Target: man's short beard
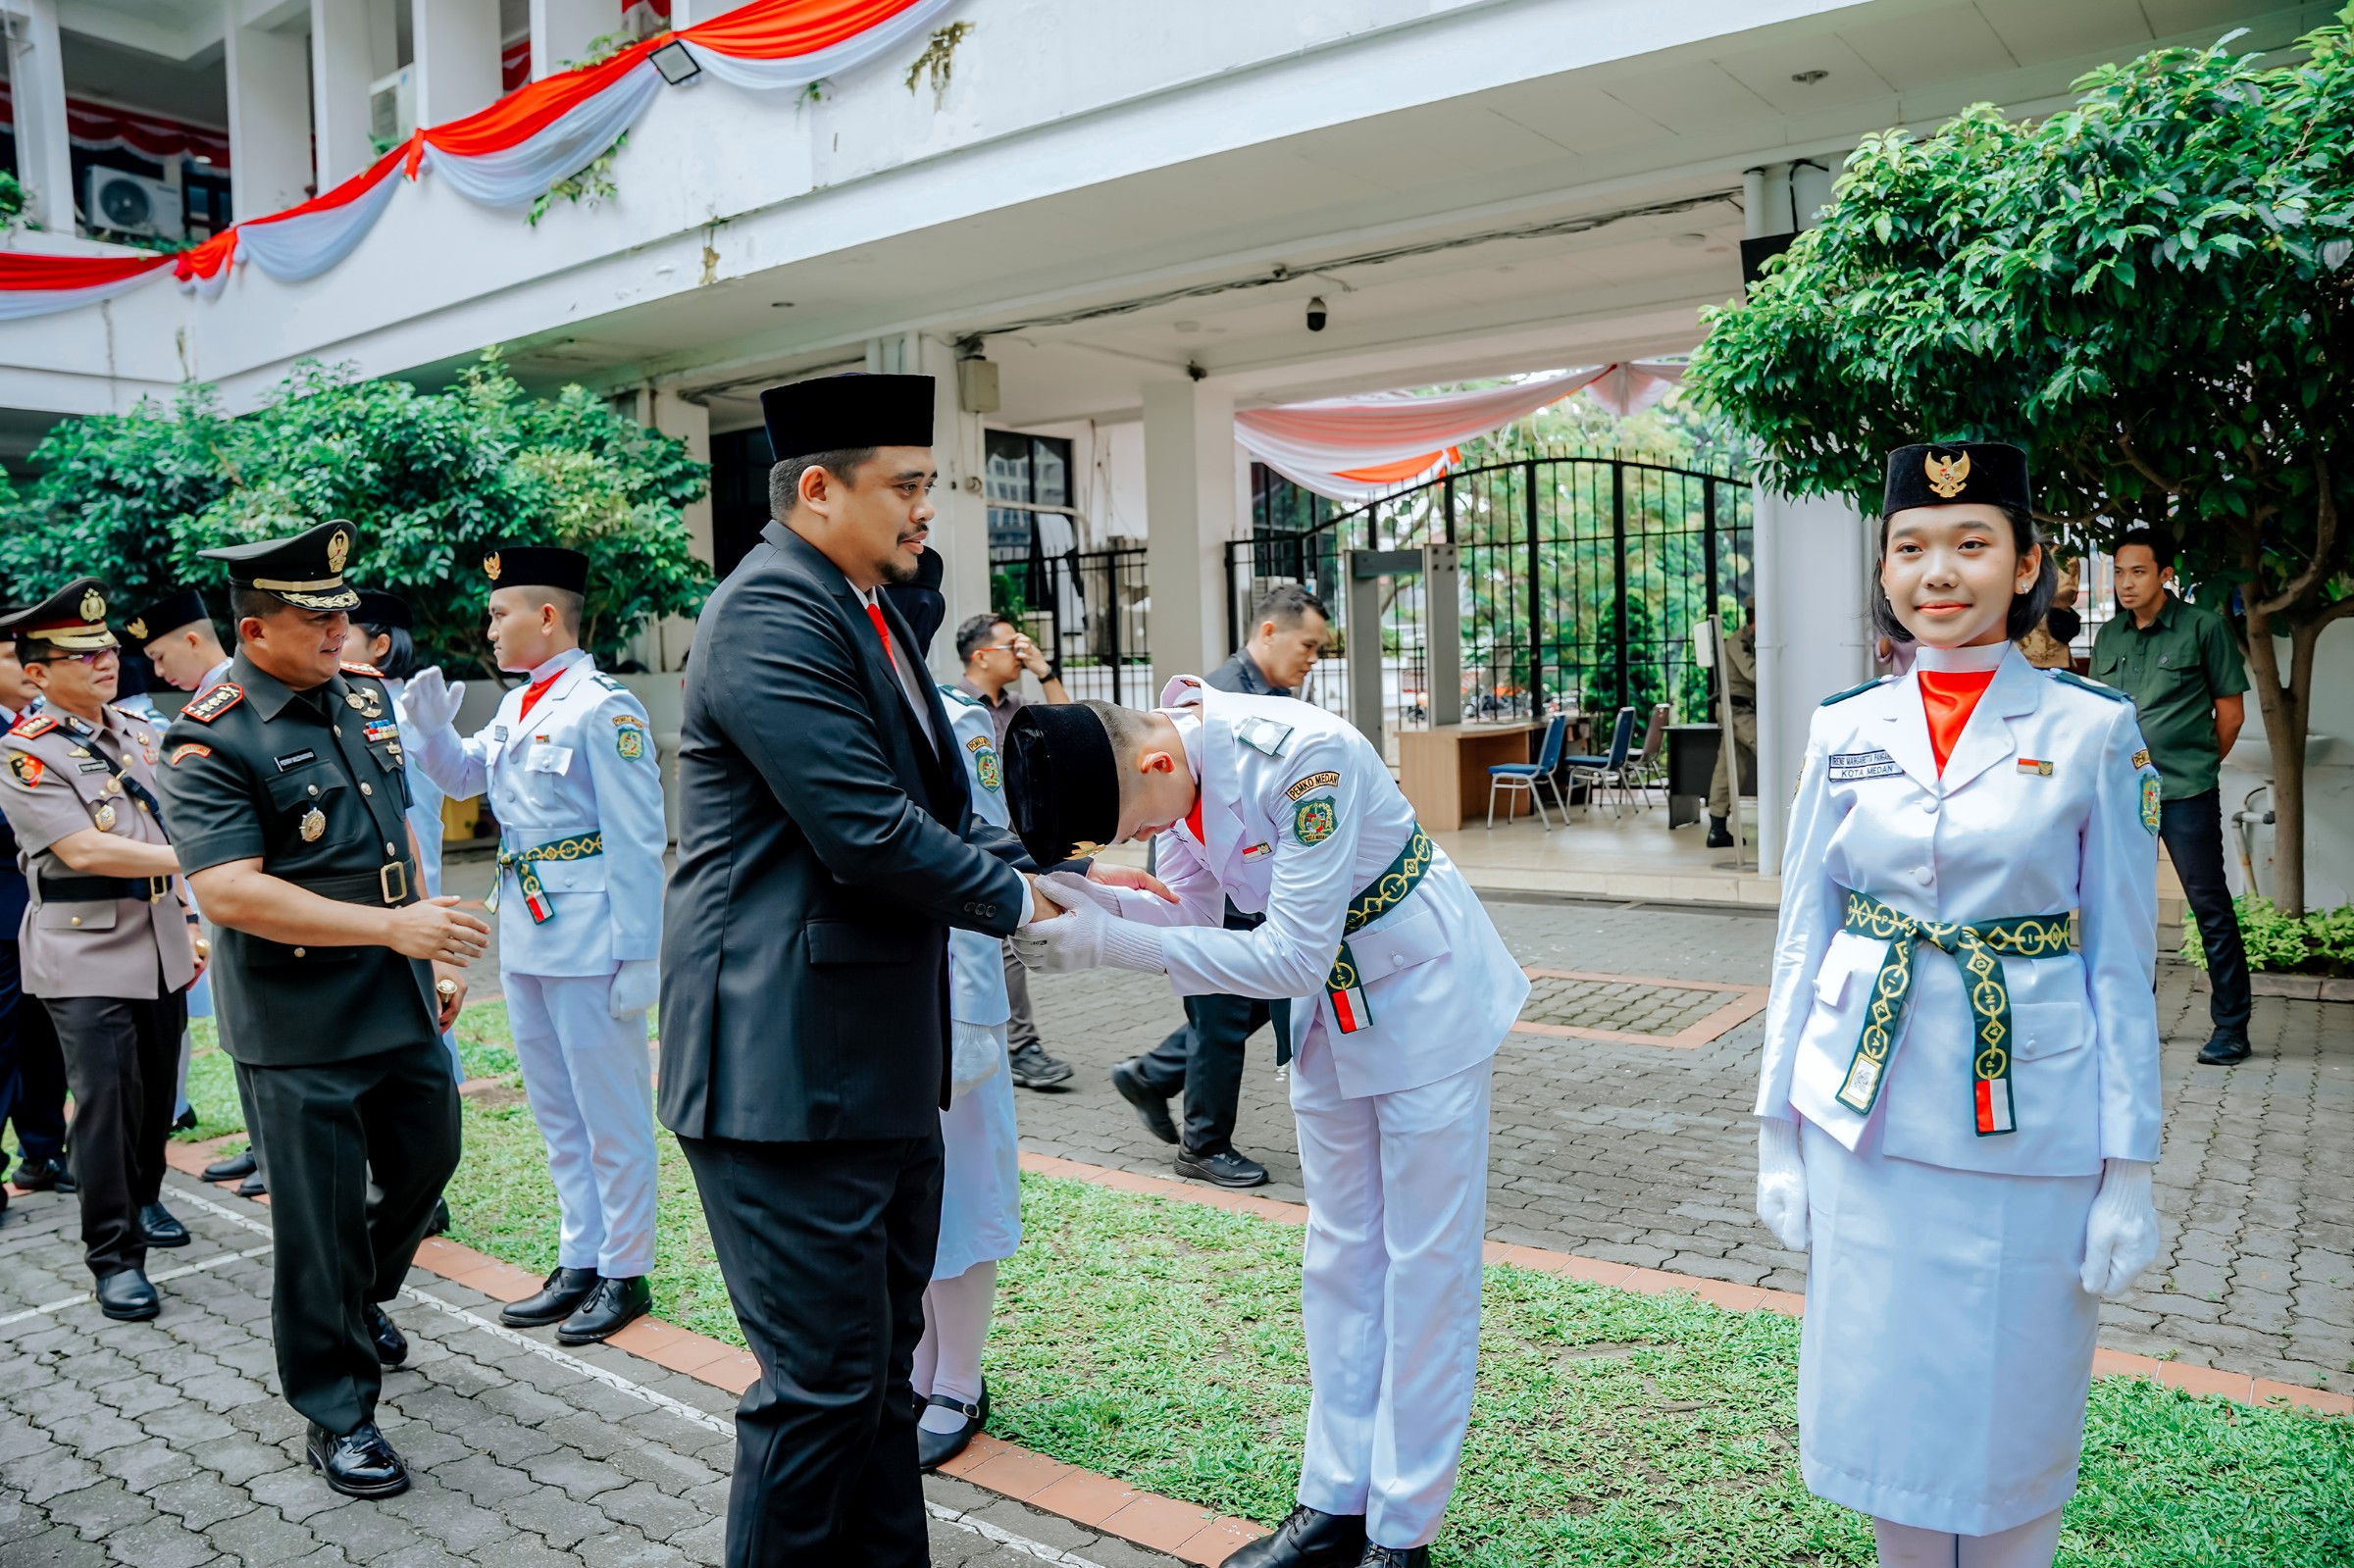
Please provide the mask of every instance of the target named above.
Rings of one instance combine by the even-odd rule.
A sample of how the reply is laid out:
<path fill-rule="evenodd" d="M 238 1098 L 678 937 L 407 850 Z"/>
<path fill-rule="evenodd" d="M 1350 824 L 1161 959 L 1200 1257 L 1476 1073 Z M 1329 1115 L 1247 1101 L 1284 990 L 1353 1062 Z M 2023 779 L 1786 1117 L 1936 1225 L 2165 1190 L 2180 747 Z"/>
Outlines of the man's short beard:
<path fill-rule="evenodd" d="M 881 572 L 884 582 L 891 584 L 906 584 L 917 581 L 920 569 L 920 557 L 910 557 L 902 550 L 895 549 L 881 566 Z"/>

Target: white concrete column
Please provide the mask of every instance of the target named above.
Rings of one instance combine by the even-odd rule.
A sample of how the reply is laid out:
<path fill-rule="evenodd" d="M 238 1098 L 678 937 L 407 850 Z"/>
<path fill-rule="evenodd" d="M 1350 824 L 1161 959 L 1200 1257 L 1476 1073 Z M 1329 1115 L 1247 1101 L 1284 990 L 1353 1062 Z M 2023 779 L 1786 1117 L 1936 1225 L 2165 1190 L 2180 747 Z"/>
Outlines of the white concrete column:
<path fill-rule="evenodd" d="M 365 169 L 375 157 L 371 136 L 369 88 L 377 74 L 373 68 L 369 0 L 310 0 L 312 111 L 315 144 L 315 177 L 319 189 L 325 190 Z"/>
<path fill-rule="evenodd" d="M 431 126 L 462 118 L 489 105 L 501 95 L 500 63 L 501 48 L 498 0 L 413 0 L 413 60 L 416 70 L 418 125 Z"/>
<path fill-rule="evenodd" d="M 245 25 L 238 0 L 223 0 L 223 6 L 232 209 L 237 221 L 260 217 L 305 201 L 313 176 L 311 146 L 312 127 L 306 40 L 299 34 Z"/>
<path fill-rule="evenodd" d="M 963 412 L 959 401 L 954 344 L 928 336 L 904 339 L 901 363 L 906 371 L 933 377 L 935 401 L 933 457 L 939 476 L 933 498 L 937 514 L 932 524 L 931 545 L 942 550 L 946 572 L 942 589 L 947 601 L 943 628 L 931 650 L 931 667 L 940 679 L 951 682 L 960 671 L 953 647 L 954 629 L 965 619 L 989 609 L 988 520 L 984 488 L 985 445 L 983 416 Z"/>
<path fill-rule="evenodd" d="M 620 0 L 530 0 L 531 75 L 535 81 L 567 69 L 565 62 L 585 60 L 591 39 L 620 30 Z"/>
<path fill-rule="evenodd" d="M 1760 488 L 1754 492 L 1754 558 L 1758 619 L 1758 774 L 1760 865 L 1766 875 L 1778 874 L 1789 808 L 1805 750 L 1812 715 L 1824 697 L 1868 679 L 1874 669 L 1868 595 L 1869 542 L 1864 519 L 1844 497 L 1794 499 Z"/>
<path fill-rule="evenodd" d="M 1225 658 L 1224 551 L 1237 524 L 1232 393 L 1211 381 L 1147 382 L 1144 392 L 1148 570 L 1150 591 L 1149 633 L 1154 673 L 1153 690 L 1171 675 L 1204 674 Z"/>
<path fill-rule="evenodd" d="M 66 112 L 62 49 L 56 0 L 0 0 L 0 15 L 7 19 L 8 67 L 14 106 L 17 175 L 27 195 L 26 217 L 47 230 L 70 237 L 76 233 L 75 203 Z"/>

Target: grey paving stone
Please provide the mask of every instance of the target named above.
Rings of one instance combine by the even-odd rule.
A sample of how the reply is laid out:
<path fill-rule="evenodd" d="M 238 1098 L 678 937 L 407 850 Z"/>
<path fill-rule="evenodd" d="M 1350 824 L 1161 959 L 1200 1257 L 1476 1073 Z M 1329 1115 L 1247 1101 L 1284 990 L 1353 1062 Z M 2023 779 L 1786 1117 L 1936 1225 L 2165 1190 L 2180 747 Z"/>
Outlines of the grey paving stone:
<path fill-rule="evenodd" d="M 236 1518 L 221 1522 L 203 1533 L 221 1550 L 248 1568 L 273 1568 L 311 1551 L 319 1542 L 305 1527 L 287 1522 L 273 1511 L 258 1508 Z"/>
<path fill-rule="evenodd" d="M 106 1540 L 107 1548 L 118 1560 L 134 1568 L 198 1568 L 220 1556 L 214 1543 L 172 1519 L 156 1519 L 148 1523 L 112 1533 Z"/>
<path fill-rule="evenodd" d="M 120 1482 L 107 1480 L 53 1499 L 47 1505 L 46 1512 L 53 1521 L 71 1525 L 86 1539 L 100 1540 L 114 1532 L 155 1518 L 157 1508 L 147 1499 L 125 1490 Z"/>

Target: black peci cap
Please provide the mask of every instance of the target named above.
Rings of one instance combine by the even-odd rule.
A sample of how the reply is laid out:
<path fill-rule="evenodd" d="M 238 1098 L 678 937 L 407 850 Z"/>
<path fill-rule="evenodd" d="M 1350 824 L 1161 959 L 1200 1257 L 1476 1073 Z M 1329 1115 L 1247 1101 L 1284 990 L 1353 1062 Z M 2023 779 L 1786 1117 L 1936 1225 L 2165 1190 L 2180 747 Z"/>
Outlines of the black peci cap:
<path fill-rule="evenodd" d="M 882 446 L 929 446 L 933 444 L 935 382 L 930 376 L 848 374 L 793 382 L 762 391 L 761 405 L 774 460 L 779 462 L 819 453 Z"/>
<path fill-rule="evenodd" d="M 182 628 L 211 620 L 200 593 L 192 588 L 182 588 L 168 594 L 137 612 L 125 623 L 124 629 L 133 643 L 143 646 Z"/>
<path fill-rule="evenodd" d="M 21 650 L 33 651 L 36 658 L 55 652 L 76 653 L 99 651 L 121 645 L 106 621 L 107 606 L 102 583 L 96 578 L 82 577 L 69 582 L 40 602 L 0 617 L 0 633 L 15 637 Z"/>
<path fill-rule="evenodd" d="M 335 519 L 289 537 L 202 550 L 199 556 L 227 563 L 234 585 L 269 593 L 295 607 L 311 611 L 347 611 L 358 603 L 358 594 L 346 584 L 342 573 L 357 537 L 355 525 Z"/>
<path fill-rule="evenodd" d="M 1986 504 L 2031 514 L 2032 501 L 2025 451 L 2014 444 L 1994 442 L 1909 444 L 1889 453 L 1881 517 L 1907 509 L 1967 504 Z"/>
<path fill-rule="evenodd" d="M 578 594 L 586 592 L 588 562 L 587 555 L 566 547 L 519 546 L 503 547 L 485 556 L 482 566 L 493 588 L 528 586 L 550 587 Z"/>
<path fill-rule="evenodd" d="M 1012 718 L 1001 744 L 1005 790 L 1015 831 L 1035 862 L 1043 867 L 1058 864 L 1091 847 L 1111 842 L 1119 830 L 1119 771 L 1108 733 L 1096 713 L 1081 704 L 1025 704 Z"/>
<path fill-rule="evenodd" d="M 393 594 L 371 590 L 359 590 L 359 604 L 351 611 L 351 619 L 355 622 L 383 629 L 411 629 L 414 622 L 408 602 Z"/>

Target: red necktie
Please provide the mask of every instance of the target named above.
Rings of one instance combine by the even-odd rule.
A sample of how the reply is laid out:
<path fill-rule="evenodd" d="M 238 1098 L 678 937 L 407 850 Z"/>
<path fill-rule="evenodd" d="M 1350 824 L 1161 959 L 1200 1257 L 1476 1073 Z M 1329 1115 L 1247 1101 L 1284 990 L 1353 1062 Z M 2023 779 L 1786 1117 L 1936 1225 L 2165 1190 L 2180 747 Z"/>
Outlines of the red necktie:
<path fill-rule="evenodd" d="M 873 625 L 882 643 L 887 666 L 896 675 L 896 665 L 892 657 L 891 638 L 884 615 L 878 603 L 869 602 L 864 605 L 867 616 Z"/>
<path fill-rule="evenodd" d="M 1994 671 L 1917 671 L 1937 771 L 1940 777 L 1978 701 L 1992 682 Z"/>
<path fill-rule="evenodd" d="M 561 676 L 564 671 L 558 671 L 544 679 L 532 683 L 527 687 L 518 720 L 527 720 L 532 709 Z"/>

